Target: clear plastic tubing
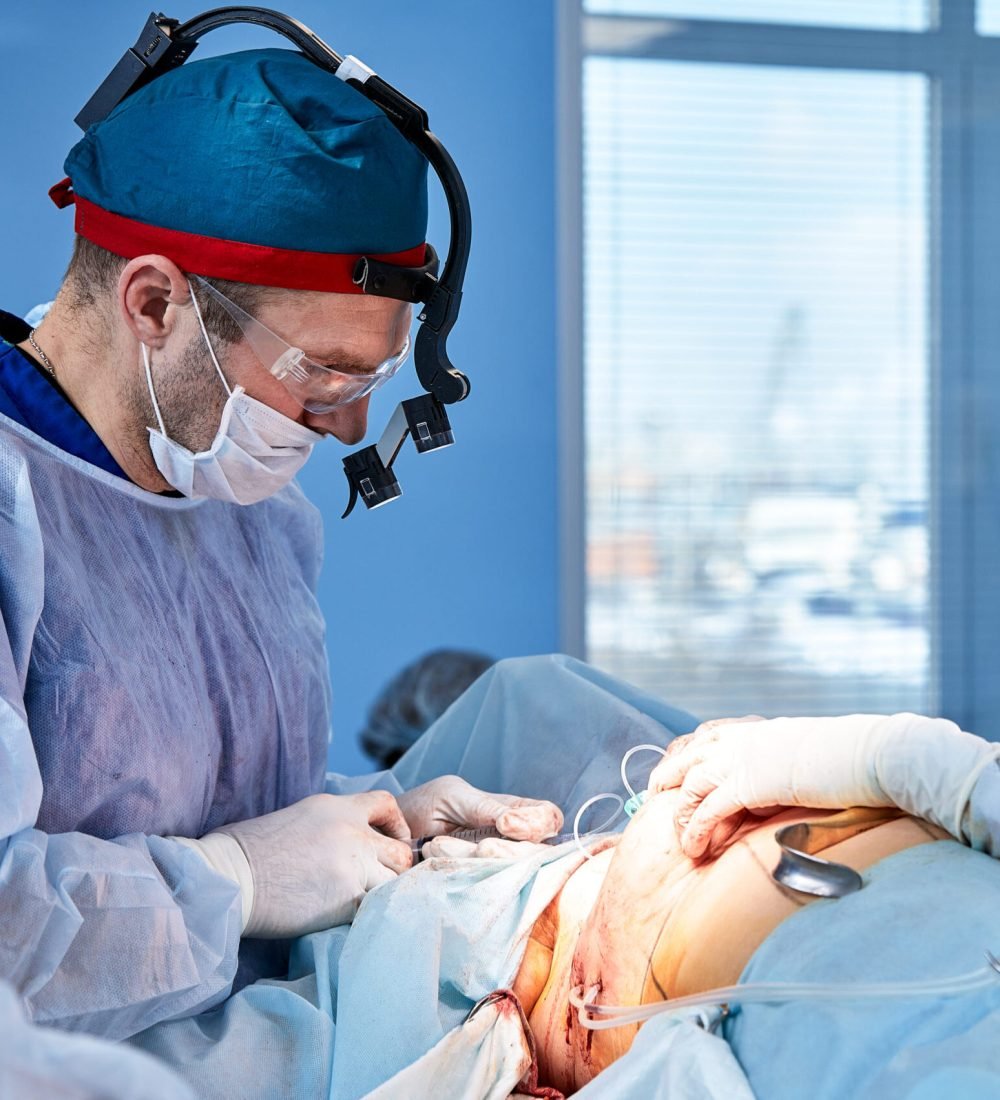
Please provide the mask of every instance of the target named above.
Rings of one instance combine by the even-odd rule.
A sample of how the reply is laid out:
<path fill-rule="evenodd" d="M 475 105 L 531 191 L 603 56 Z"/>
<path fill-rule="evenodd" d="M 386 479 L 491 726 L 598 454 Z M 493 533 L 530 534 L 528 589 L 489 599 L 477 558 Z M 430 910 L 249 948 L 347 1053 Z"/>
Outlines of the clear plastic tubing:
<path fill-rule="evenodd" d="M 580 852 L 589 860 L 594 858 L 585 846 L 583 842 L 587 837 L 607 831 L 619 818 L 624 808 L 624 801 L 620 796 L 610 793 L 603 793 L 591 797 L 582 804 L 575 815 L 573 827 L 574 841 Z M 616 801 L 617 805 L 616 809 L 598 828 L 590 830 L 581 837 L 580 824 L 585 811 L 598 802 L 607 799 Z"/>
<path fill-rule="evenodd" d="M 717 988 L 706 992 L 639 1006 L 624 1006 L 590 1003 L 579 986 L 574 987 L 569 994 L 570 1005 L 577 1010 L 580 1024 L 589 1030 L 604 1030 L 646 1021 L 663 1013 L 737 1003 L 775 1003 L 813 1001 L 844 1001 L 909 999 L 962 996 L 1000 983 L 1000 973 L 993 964 L 993 957 L 987 953 L 992 965 L 954 977 L 906 982 L 863 984 L 841 983 L 799 983 L 763 982 Z"/>
<path fill-rule="evenodd" d="M 631 747 L 624 755 L 621 764 L 621 776 L 623 785 L 632 800 L 637 798 L 637 793 L 632 787 L 628 779 L 627 772 L 627 766 L 632 757 L 639 752 L 648 751 L 654 752 L 662 756 L 666 756 L 666 751 L 661 747 L 651 744 L 642 744 Z"/>
<path fill-rule="evenodd" d="M 641 744 L 628 749 L 622 759 L 620 768 L 623 785 L 630 796 L 627 803 L 619 796 L 609 792 L 596 795 L 584 802 L 575 815 L 573 829 L 574 839 L 577 847 L 587 859 L 593 859 L 592 855 L 584 846 L 583 841 L 591 836 L 603 833 L 616 823 L 624 809 L 630 818 L 635 814 L 645 799 L 645 791 L 637 793 L 632 787 L 627 776 L 627 765 L 634 754 L 644 751 L 651 751 L 665 756 L 665 749 L 652 744 Z M 580 825 L 584 813 L 597 802 L 607 799 L 616 801 L 617 807 L 607 819 L 598 827 L 581 836 Z"/>

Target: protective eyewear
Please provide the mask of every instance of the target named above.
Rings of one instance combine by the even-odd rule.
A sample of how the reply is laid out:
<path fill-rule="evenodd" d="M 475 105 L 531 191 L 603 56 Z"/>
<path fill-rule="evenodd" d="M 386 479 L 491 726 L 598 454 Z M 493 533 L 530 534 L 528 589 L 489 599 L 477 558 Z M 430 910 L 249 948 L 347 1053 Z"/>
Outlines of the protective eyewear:
<path fill-rule="evenodd" d="M 382 362 L 372 373 L 348 373 L 318 363 L 306 356 L 302 350 L 288 343 L 202 278 L 194 275 L 197 286 L 213 298 L 230 316 L 263 366 L 282 383 L 306 411 L 315 414 L 323 414 L 366 397 L 391 378 L 408 358 L 411 344 L 408 334 L 399 351 Z"/>

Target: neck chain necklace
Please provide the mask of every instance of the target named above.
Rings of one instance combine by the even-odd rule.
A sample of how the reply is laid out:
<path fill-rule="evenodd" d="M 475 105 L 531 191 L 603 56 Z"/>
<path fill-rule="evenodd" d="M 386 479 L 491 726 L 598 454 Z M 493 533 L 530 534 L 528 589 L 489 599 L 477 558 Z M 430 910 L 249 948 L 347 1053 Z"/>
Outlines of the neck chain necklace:
<path fill-rule="evenodd" d="M 45 368 L 54 380 L 56 376 L 55 368 L 48 357 L 38 344 L 34 338 L 35 328 L 29 332 L 28 339 L 30 344 L 41 360 Z"/>

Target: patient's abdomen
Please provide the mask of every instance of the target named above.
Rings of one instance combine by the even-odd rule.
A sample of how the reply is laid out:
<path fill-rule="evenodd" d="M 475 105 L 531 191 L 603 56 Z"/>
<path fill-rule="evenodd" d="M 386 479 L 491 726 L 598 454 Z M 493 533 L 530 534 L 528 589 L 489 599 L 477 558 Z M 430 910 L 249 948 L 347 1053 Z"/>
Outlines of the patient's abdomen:
<path fill-rule="evenodd" d="M 780 854 L 774 835 L 781 826 L 795 822 L 834 820 L 828 811 L 791 810 L 743 828 L 732 845 L 716 860 L 695 864 L 680 853 L 673 827 L 674 799 L 662 796 L 650 800 L 627 828 L 615 850 L 599 892 L 579 930 L 567 976 L 553 972 L 543 1010 L 532 1016 L 543 1082 L 570 1093 L 584 1085 L 629 1049 L 638 1029 L 636 1025 L 594 1032 L 581 1026 L 568 1002 L 569 989 L 575 985 L 592 992 L 597 1003 L 630 1005 L 647 1003 L 736 983 L 753 954 L 783 920 L 817 899 L 780 887 L 770 876 Z M 945 836 L 941 830 L 901 815 L 887 821 L 885 811 L 854 810 L 821 857 L 863 870 L 888 855 Z"/>

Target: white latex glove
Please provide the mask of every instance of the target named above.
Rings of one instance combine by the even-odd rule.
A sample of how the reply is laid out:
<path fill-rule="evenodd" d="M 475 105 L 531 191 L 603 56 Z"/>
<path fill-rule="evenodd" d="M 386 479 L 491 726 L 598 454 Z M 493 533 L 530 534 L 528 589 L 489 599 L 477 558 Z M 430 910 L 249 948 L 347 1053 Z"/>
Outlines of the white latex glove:
<path fill-rule="evenodd" d="M 524 859 L 541 852 L 550 852 L 552 848 L 539 843 L 511 840 L 501 837 L 488 837 L 476 842 L 445 834 L 435 837 L 422 846 L 421 855 L 423 859 L 442 857 L 458 859 L 465 858 L 491 858 L 513 860 Z"/>
<path fill-rule="evenodd" d="M 350 922 L 367 891 L 392 879 L 411 866 L 410 832 L 395 800 L 388 792 L 375 791 L 345 796 L 317 794 L 274 813 L 224 827 L 198 840 L 172 838 L 198 851 L 214 869 L 240 885 L 244 907 L 244 937 L 288 938 Z"/>
<path fill-rule="evenodd" d="M 563 823 L 562 811 L 553 803 L 503 794 L 492 794 L 479 790 L 457 776 L 451 775 L 437 778 L 398 796 L 398 804 L 414 837 L 440 836 L 456 830 L 493 827 L 503 836 L 512 840 L 537 842 L 558 833 Z"/>
<path fill-rule="evenodd" d="M 650 776 L 650 793 L 680 786 L 683 794 L 674 818 L 683 851 L 693 859 L 718 850 L 734 832 L 745 812 L 766 812 L 781 805 L 829 808 L 896 806 L 913 815 L 935 823 L 963 841 L 962 821 L 973 788 L 982 771 L 1000 756 L 1000 746 L 963 732 L 951 721 L 903 714 L 891 716 L 856 715 L 831 718 L 781 718 L 768 721 L 705 724 L 692 734 L 675 740 Z"/>

